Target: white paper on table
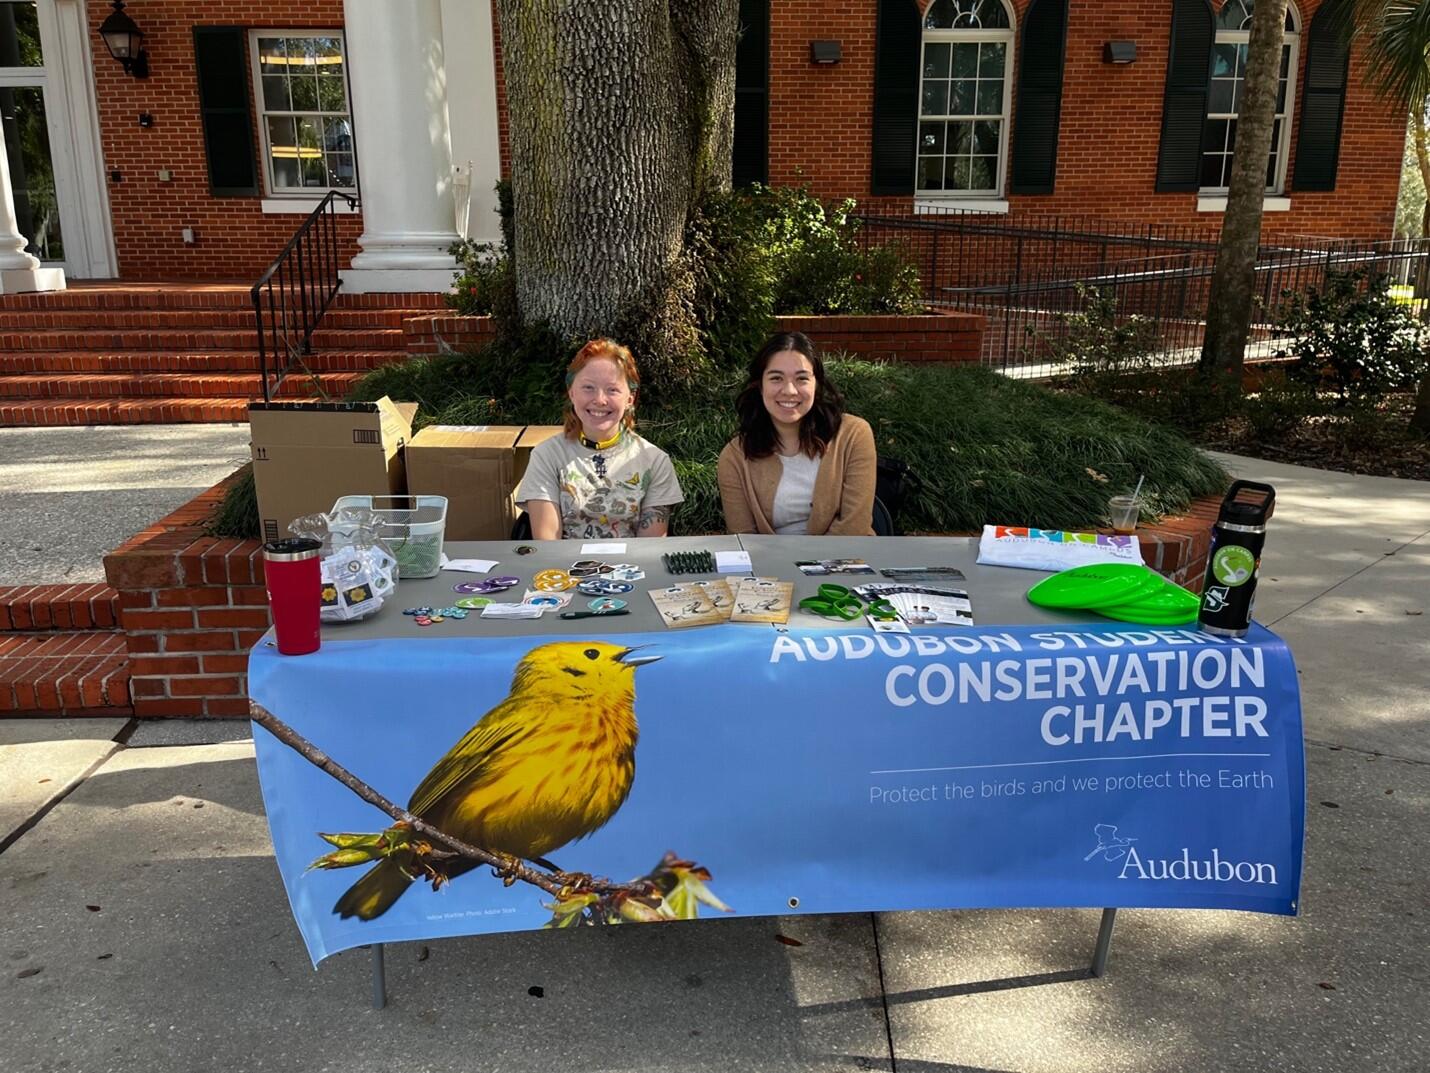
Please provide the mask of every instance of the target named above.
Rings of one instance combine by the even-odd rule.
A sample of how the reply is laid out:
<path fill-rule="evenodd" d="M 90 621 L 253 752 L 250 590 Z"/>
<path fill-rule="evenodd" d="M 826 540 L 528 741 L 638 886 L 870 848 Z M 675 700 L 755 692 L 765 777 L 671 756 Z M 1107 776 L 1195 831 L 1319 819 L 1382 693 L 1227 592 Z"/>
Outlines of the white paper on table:
<path fill-rule="evenodd" d="M 499 562 L 495 560 L 473 559 L 449 559 L 444 553 L 441 558 L 441 569 L 451 571 L 477 573 L 484 574 L 490 572 Z"/>
<path fill-rule="evenodd" d="M 748 552 L 740 550 L 732 551 L 715 551 L 714 556 L 717 573 L 730 573 L 749 574 L 752 570 L 751 560 Z"/>
<path fill-rule="evenodd" d="M 541 618 L 545 608 L 526 604 L 500 603 L 492 603 L 482 607 L 480 617 L 494 619 L 534 619 Z"/>
<path fill-rule="evenodd" d="M 625 542 L 594 542 L 582 544 L 581 554 L 625 554 L 627 546 Z"/>

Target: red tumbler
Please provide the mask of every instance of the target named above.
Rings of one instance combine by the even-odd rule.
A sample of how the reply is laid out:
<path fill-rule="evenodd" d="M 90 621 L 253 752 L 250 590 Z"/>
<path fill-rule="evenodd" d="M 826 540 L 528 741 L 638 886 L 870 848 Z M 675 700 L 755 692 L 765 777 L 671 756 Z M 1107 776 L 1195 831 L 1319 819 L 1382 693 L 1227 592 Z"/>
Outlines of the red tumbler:
<path fill-rule="evenodd" d="M 301 655 L 316 651 L 320 645 L 321 574 L 319 558 L 320 544 L 316 539 L 292 538 L 264 544 L 266 588 L 277 638 L 277 649 L 283 655 Z"/>

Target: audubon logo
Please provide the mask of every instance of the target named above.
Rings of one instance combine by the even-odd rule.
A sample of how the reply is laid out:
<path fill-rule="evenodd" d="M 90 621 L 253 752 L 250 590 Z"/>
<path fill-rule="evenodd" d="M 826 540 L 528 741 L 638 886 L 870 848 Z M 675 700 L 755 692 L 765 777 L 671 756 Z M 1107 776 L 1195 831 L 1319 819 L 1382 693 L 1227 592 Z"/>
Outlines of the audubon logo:
<path fill-rule="evenodd" d="M 1120 865 L 1117 875 L 1118 880 L 1165 880 L 1274 885 L 1278 882 L 1275 864 L 1267 862 L 1236 861 L 1223 858 L 1218 848 L 1212 847 L 1209 857 L 1193 857 L 1189 847 L 1182 847 L 1178 857 L 1155 857 L 1138 852 L 1135 838 L 1119 836 L 1116 825 L 1097 824 L 1093 830 L 1098 843 L 1083 860 L 1090 861 L 1095 857 Z"/>

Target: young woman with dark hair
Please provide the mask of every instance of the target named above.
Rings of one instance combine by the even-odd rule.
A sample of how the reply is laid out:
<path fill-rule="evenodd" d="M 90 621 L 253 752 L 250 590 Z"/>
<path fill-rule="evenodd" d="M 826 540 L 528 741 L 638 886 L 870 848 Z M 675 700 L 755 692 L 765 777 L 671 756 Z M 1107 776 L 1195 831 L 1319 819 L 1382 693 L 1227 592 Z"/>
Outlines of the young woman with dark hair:
<path fill-rule="evenodd" d="M 735 401 L 740 430 L 719 455 L 718 478 L 727 529 L 733 533 L 871 535 L 877 456 L 872 430 L 865 420 L 843 412 L 843 396 L 826 378 L 824 365 L 813 342 L 798 332 L 776 334 L 763 346 L 750 365 L 747 380 Z"/>
<path fill-rule="evenodd" d="M 684 500 L 670 457 L 635 432 L 634 410 L 640 379 L 630 350 L 608 339 L 589 341 L 568 365 L 564 436 L 548 438 L 534 448 L 516 494 L 517 504 L 529 513 L 534 539 L 592 539 L 666 535 L 672 507 Z"/>

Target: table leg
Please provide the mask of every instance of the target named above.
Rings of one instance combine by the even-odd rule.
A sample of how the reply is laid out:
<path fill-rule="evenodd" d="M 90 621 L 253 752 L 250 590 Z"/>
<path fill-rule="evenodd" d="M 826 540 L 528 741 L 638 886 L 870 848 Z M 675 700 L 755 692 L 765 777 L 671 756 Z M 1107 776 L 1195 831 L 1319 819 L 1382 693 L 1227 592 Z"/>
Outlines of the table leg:
<path fill-rule="evenodd" d="M 1093 978 L 1102 977 L 1105 973 L 1117 910 L 1113 908 L 1104 908 L 1090 971 Z"/>
<path fill-rule="evenodd" d="M 385 983 L 384 954 L 384 946 L 380 943 L 371 945 L 372 960 L 373 1009 L 380 1010 L 385 1007 L 387 999 Z"/>

